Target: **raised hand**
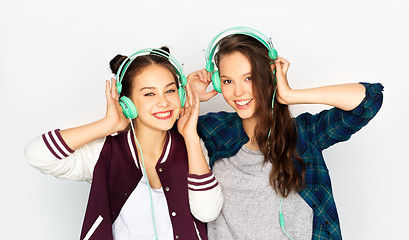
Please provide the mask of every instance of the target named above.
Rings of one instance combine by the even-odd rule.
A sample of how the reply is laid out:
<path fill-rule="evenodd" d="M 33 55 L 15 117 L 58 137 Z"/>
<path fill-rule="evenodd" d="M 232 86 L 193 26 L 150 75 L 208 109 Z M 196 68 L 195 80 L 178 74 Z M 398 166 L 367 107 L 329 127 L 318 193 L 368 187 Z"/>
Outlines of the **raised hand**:
<path fill-rule="evenodd" d="M 211 82 L 211 73 L 209 73 L 206 69 L 202 69 L 197 71 L 193 72 L 187 76 L 187 81 L 192 85 L 190 86 L 196 85 L 197 89 L 198 97 L 201 102 L 203 102 L 207 101 L 216 95 L 217 95 L 217 91 L 213 90 L 209 92 L 205 92 L 207 88 Z"/>
<path fill-rule="evenodd" d="M 179 119 L 177 125 L 179 133 L 184 137 L 186 142 L 189 139 L 198 138 L 197 132 L 196 128 L 199 114 L 200 104 L 199 97 L 195 85 L 193 88 L 193 93 L 189 83 L 187 83 L 186 88 L 186 93 L 187 97 L 184 108 L 181 111 Z"/>
<path fill-rule="evenodd" d="M 287 74 L 290 63 L 285 59 L 281 57 L 279 57 L 275 60 L 275 64 L 271 65 L 271 69 L 276 71 L 277 86 L 277 90 L 276 97 L 278 102 L 282 104 L 290 104 L 290 99 L 292 90 L 289 85 L 288 82 L 287 78 Z"/>
<path fill-rule="evenodd" d="M 360 104 L 363 99 L 364 99 L 366 90 L 364 86 L 358 83 L 342 84 L 304 89 L 299 89 L 295 90 L 290 88 L 287 79 L 287 74 L 290 63 L 286 59 L 279 57 L 271 67 L 272 69 L 276 68 L 277 86 L 277 94 L 276 92 L 277 101 L 283 104 L 289 105 L 298 104 L 324 104 L 336 107 L 346 111 L 350 111 Z"/>
<path fill-rule="evenodd" d="M 107 79 L 106 83 L 106 87 L 105 91 L 107 104 L 107 109 L 105 118 L 108 122 L 109 126 L 108 126 L 112 133 L 113 133 L 124 130 L 128 125 L 129 124 L 129 120 L 125 118 L 124 113 L 123 115 L 122 109 L 119 103 L 119 95 L 117 91 L 116 82 L 114 78 L 111 78 L 111 84 Z"/>
<path fill-rule="evenodd" d="M 122 109 L 119 104 L 118 100 L 118 96 L 115 79 L 111 78 L 111 85 L 107 79 L 106 83 L 106 87 L 105 91 L 107 104 L 107 109 L 105 117 L 97 121 L 81 126 L 68 129 L 61 130 L 60 133 L 62 137 L 69 147 L 74 150 L 96 139 L 108 136 L 125 129 L 129 123 L 129 120 L 126 119 L 122 112 Z"/>

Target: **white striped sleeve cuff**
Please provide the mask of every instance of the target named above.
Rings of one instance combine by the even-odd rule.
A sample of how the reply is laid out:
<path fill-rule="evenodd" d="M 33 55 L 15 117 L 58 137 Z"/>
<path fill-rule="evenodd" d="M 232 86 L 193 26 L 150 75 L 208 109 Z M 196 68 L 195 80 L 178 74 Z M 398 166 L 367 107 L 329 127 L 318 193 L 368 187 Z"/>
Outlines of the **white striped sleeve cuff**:
<path fill-rule="evenodd" d="M 222 193 L 221 188 L 211 171 L 207 174 L 201 175 L 188 174 L 188 187 L 190 208 L 192 213 L 195 218 L 203 222 L 209 222 L 215 220 L 219 214 L 224 201 Z"/>
<path fill-rule="evenodd" d="M 188 174 L 188 189 L 192 191 L 203 191 L 210 190 L 218 186 L 218 183 L 215 178 L 211 170 L 208 174 L 200 175 L 192 174 Z"/>
<path fill-rule="evenodd" d="M 58 159 L 62 159 L 66 157 L 74 152 L 65 142 L 62 137 L 60 133 L 60 129 L 56 129 L 56 130 L 45 133 L 42 136 L 42 138 L 49 151 Z"/>

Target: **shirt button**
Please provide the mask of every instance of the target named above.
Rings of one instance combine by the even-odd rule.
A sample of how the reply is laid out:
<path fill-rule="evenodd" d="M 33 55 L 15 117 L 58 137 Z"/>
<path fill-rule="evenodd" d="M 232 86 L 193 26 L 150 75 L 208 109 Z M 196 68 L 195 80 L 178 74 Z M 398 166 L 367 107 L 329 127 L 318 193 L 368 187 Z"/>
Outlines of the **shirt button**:
<path fill-rule="evenodd" d="M 176 212 L 172 212 L 171 214 L 172 216 L 176 216 Z"/>
<path fill-rule="evenodd" d="M 161 172 L 164 170 L 161 168 L 158 169 L 160 173 Z"/>
<path fill-rule="evenodd" d="M 179 239 L 179 236 L 177 235 L 176 234 L 175 239 Z"/>
<path fill-rule="evenodd" d="M 166 187 L 165 190 L 166 191 L 168 192 L 170 189 L 169 187 Z"/>

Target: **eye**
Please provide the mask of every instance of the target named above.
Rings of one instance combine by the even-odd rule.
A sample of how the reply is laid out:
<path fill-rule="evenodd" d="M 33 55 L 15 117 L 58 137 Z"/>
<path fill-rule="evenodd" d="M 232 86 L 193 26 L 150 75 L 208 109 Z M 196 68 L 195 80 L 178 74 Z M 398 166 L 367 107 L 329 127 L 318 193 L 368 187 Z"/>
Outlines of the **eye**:
<path fill-rule="evenodd" d="M 222 81 L 224 82 L 222 83 L 227 84 L 231 84 L 232 82 L 232 80 L 227 79 Z"/>
<path fill-rule="evenodd" d="M 173 93 L 177 91 L 174 89 L 170 89 L 165 92 L 167 93 Z"/>
<path fill-rule="evenodd" d="M 246 77 L 245 81 L 251 81 L 253 79 L 250 77 Z"/>
<path fill-rule="evenodd" d="M 154 93 L 147 93 L 145 94 L 143 95 L 145 96 L 154 96 Z"/>

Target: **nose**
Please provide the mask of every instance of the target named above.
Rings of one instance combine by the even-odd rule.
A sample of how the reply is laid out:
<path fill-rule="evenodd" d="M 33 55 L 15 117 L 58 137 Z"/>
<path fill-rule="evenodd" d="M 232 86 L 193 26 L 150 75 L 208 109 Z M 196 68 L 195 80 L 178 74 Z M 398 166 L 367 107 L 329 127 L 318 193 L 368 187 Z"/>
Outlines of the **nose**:
<path fill-rule="evenodd" d="M 159 95 L 159 98 L 157 104 L 158 107 L 167 107 L 171 104 L 170 103 L 167 98 L 164 94 L 160 94 L 162 95 Z"/>
<path fill-rule="evenodd" d="M 244 82 L 240 81 L 238 82 L 236 82 L 234 91 L 234 95 L 237 96 L 237 97 L 242 95 L 245 94 L 245 89 Z"/>

